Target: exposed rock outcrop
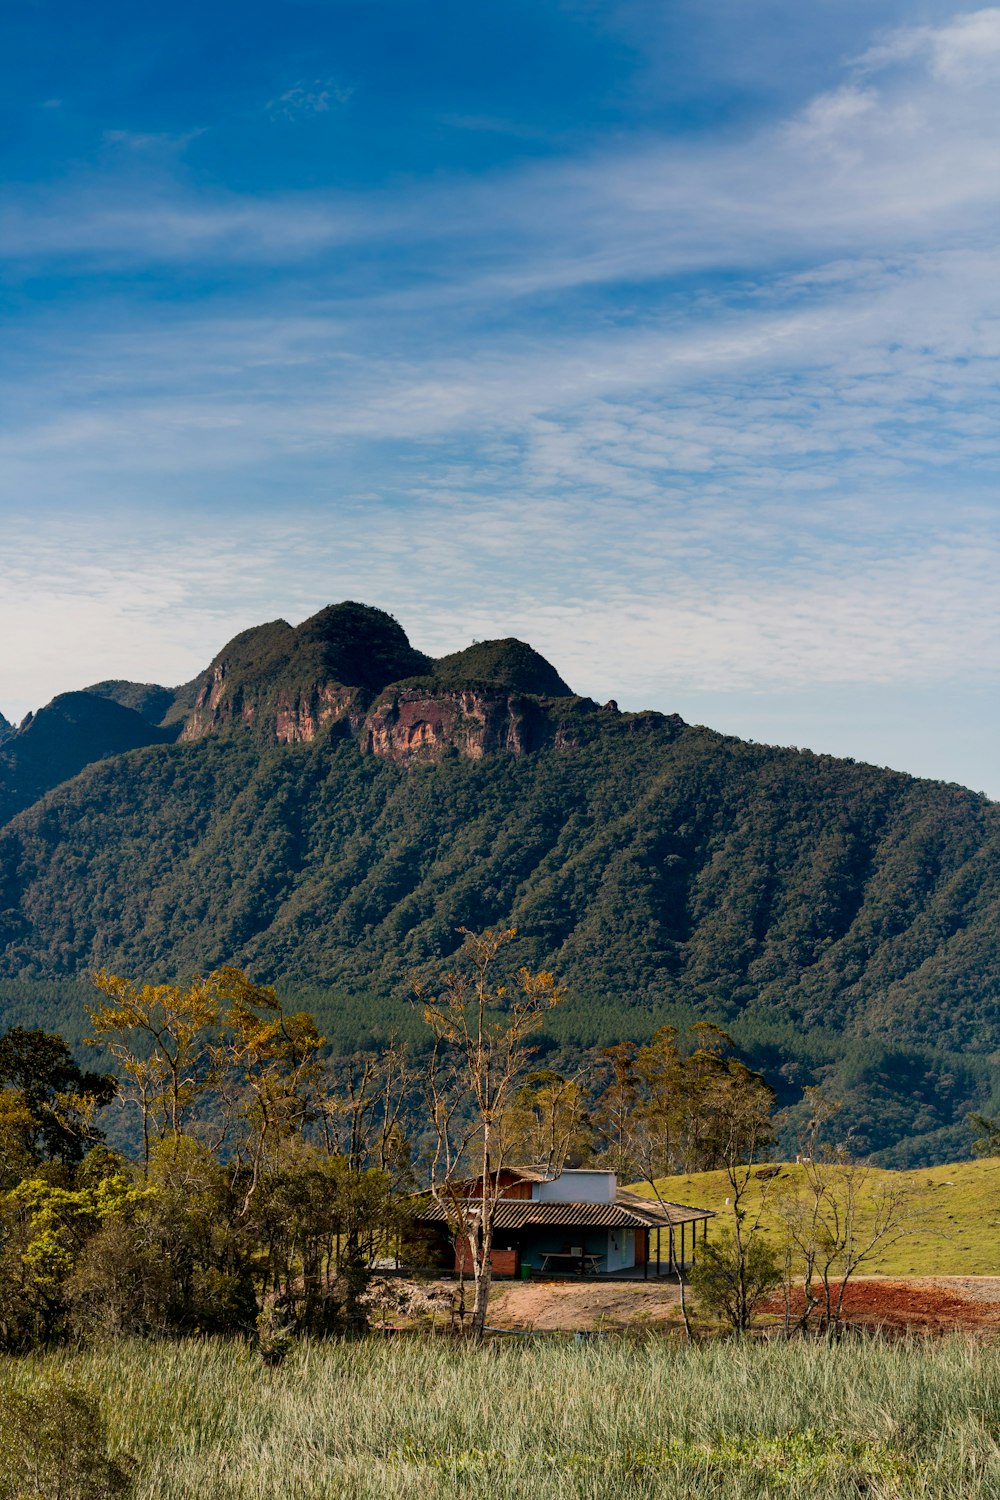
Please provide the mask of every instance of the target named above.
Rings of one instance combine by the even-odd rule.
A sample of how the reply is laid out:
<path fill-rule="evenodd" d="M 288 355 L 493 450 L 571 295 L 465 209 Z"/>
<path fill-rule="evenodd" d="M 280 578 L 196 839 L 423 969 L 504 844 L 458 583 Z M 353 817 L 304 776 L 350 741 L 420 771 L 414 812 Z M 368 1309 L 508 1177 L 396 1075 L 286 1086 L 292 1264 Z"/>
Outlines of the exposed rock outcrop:
<path fill-rule="evenodd" d="M 363 752 L 402 764 L 439 760 L 451 753 L 476 760 L 496 753 L 522 757 L 544 748 L 568 749 L 584 742 L 609 715 L 621 717 L 614 701 L 601 708 L 592 700 L 575 696 L 554 667 L 528 644 L 513 637 L 477 642 L 463 651 L 433 659 L 414 649 L 396 620 L 380 610 L 351 602 L 325 608 L 295 629 L 282 619 L 244 632 L 230 642 L 196 681 L 176 690 L 164 723 L 183 721 L 180 738 L 189 742 L 215 733 L 248 733 L 270 745 L 308 744 L 327 734 L 351 736 Z"/>
<path fill-rule="evenodd" d="M 398 762 L 417 760 L 435 761 L 452 752 L 474 759 L 503 752 L 519 757 L 544 748 L 566 749 L 580 743 L 587 714 L 600 711 L 592 700 L 575 698 L 550 700 L 519 694 L 492 693 L 479 687 L 430 693 L 417 687 L 390 692 L 377 702 L 363 725 L 361 740 L 364 751 Z"/>
<path fill-rule="evenodd" d="M 295 629 L 282 619 L 240 634 L 224 648 L 195 685 L 193 705 L 185 720 L 180 739 L 190 741 L 211 733 L 243 728 L 271 744 L 307 743 L 339 723 L 358 734 L 367 706 L 388 684 L 427 670 L 432 660 L 411 647 L 400 625 L 387 613 L 351 601 L 324 609 Z"/>

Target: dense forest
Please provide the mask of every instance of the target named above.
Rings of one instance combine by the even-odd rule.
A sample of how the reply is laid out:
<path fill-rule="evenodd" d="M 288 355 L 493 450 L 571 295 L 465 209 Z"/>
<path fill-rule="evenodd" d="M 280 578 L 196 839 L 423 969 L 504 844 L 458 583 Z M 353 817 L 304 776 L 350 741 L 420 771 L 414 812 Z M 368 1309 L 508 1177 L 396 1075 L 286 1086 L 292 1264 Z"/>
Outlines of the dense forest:
<path fill-rule="evenodd" d="M 551 666 L 520 642 L 482 643 L 436 663 L 412 650 L 394 621 L 359 606 L 337 606 L 296 631 L 281 622 L 238 637 L 196 682 L 175 693 L 146 685 L 102 684 L 82 696 L 123 716 L 134 741 L 86 750 L 89 765 L 56 766 L 49 789 L 0 828 L 0 1019 L 80 1036 L 87 976 L 100 966 L 145 979 L 176 980 L 232 961 L 316 1014 L 334 1049 L 346 1052 L 394 1033 L 415 1034 L 408 1000 L 413 976 L 445 961 L 458 945 L 457 927 L 517 926 L 519 962 L 553 969 L 570 997 L 552 1021 L 545 1047 L 562 1062 L 593 1045 L 648 1039 L 657 1026 L 708 1017 L 724 1025 L 789 1106 L 818 1082 L 852 1107 L 857 1135 L 889 1165 L 952 1157 L 967 1149 L 966 1112 L 996 1107 L 992 1058 L 999 1045 L 1000 808 L 968 790 L 806 752 L 741 742 L 658 714 L 627 714 L 573 697 Z M 0 781 L 44 780 L 27 752 L 59 701 L 2 745 Z M 488 723 L 495 707 L 514 751 L 470 738 L 470 714 Z M 405 744 L 393 727 L 416 702 L 421 718 Z M 390 723 L 379 742 L 364 725 Z"/>

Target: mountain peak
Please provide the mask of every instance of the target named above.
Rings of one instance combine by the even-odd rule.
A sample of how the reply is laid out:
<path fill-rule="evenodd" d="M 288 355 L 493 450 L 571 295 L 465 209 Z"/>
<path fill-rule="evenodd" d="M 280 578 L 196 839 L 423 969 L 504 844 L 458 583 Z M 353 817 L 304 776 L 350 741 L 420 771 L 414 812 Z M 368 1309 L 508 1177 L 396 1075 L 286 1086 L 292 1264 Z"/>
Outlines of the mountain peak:
<path fill-rule="evenodd" d="M 166 742 L 172 737 L 169 731 L 158 730 L 134 710 L 99 695 L 82 691 L 60 694 L 46 706 L 27 716 L 19 728 L 5 739 L 0 750 L 0 823 L 44 794 L 46 790 L 74 776 L 91 763 L 135 749 Z"/>
<path fill-rule="evenodd" d="M 324 608 L 301 624 L 294 633 L 299 653 L 319 656 L 328 675 L 343 684 L 379 692 L 392 682 L 426 671 L 431 666 L 431 659 L 411 646 L 405 632 L 393 616 L 377 608 L 353 601 L 345 601 Z"/>
<path fill-rule="evenodd" d="M 392 682 L 428 670 L 432 659 L 411 647 L 403 628 L 387 612 L 353 601 L 344 601 L 321 610 L 294 628 L 282 619 L 240 633 L 224 647 L 197 683 L 193 707 L 181 736 L 187 741 L 225 728 L 248 728 L 267 741 L 282 743 L 312 740 L 319 731 L 335 723 L 359 718 L 373 697 Z"/>
<path fill-rule="evenodd" d="M 477 642 L 461 651 L 436 659 L 433 665 L 434 677 L 449 684 L 486 683 L 518 693 L 546 697 L 570 697 L 573 692 L 553 666 L 527 643 L 514 637 Z"/>
<path fill-rule="evenodd" d="M 140 683 L 116 679 L 99 682 L 84 689 L 87 694 L 114 702 L 137 713 L 150 724 L 160 725 L 175 701 L 175 692 L 158 684 Z"/>
<path fill-rule="evenodd" d="M 367 716 L 380 695 L 402 688 L 426 701 L 432 722 L 452 720 L 455 695 L 473 689 L 481 712 L 490 719 L 507 713 L 510 696 L 543 699 L 570 699 L 573 693 L 552 665 L 528 644 L 512 637 L 480 642 L 435 660 L 413 647 L 395 617 L 382 610 L 351 599 L 325 607 L 294 628 L 282 619 L 242 632 L 227 644 L 190 690 L 178 690 L 176 701 L 189 709 L 181 738 L 189 741 L 220 730 L 248 730 L 270 744 L 310 741 L 335 727 L 369 743 L 382 742 L 365 731 Z M 538 704 L 531 712 L 544 718 L 546 710 Z M 409 714 L 419 718 L 419 709 L 411 704 Z M 471 708 L 467 704 L 461 715 L 468 721 Z M 512 730 L 513 742 L 521 744 L 521 736 Z M 506 731 L 498 737 L 504 744 L 510 736 Z M 491 745 L 497 734 L 486 735 Z"/>

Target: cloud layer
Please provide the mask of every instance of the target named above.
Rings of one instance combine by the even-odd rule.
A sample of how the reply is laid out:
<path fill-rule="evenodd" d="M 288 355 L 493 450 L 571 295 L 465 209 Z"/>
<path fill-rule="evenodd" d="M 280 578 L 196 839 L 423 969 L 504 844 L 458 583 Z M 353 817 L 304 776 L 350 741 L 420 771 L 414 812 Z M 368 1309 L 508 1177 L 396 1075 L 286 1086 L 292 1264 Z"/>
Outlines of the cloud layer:
<path fill-rule="evenodd" d="M 647 129 L 479 172 L 359 188 L 245 192 L 200 181 L 185 164 L 191 132 L 178 132 L 176 151 L 138 147 L 75 177 L 11 192 L 0 217 L 0 256 L 11 288 L 49 287 L 48 298 L 16 297 L 2 382 L 0 632 L 20 645 L 4 670 L 2 709 L 21 712 L 51 691 L 113 672 L 186 677 L 235 629 L 276 612 L 299 618 L 330 598 L 357 595 L 396 610 L 421 647 L 445 650 L 497 632 L 527 635 L 585 692 L 671 708 L 683 697 L 901 689 L 921 695 L 967 683 L 971 715 L 998 676 L 997 357 L 1000 352 L 1000 8 L 858 37 L 829 84 L 792 112 L 757 120 L 748 134 L 722 129 L 667 135 Z M 289 83 L 260 107 L 283 127 L 352 107 L 351 87 L 331 75 Z M 979 752 L 961 778 L 1000 786 Z"/>

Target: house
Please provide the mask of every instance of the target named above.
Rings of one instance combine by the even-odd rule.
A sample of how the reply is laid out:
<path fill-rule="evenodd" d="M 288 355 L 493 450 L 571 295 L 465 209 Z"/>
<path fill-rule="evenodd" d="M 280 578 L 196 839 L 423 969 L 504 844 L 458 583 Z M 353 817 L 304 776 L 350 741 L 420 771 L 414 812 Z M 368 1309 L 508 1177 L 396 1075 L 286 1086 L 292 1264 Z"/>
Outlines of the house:
<path fill-rule="evenodd" d="M 579 1274 L 668 1274 L 695 1259 L 698 1239 L 705 1240 L 711 1210 L 659 1202 L 618 1187 L 615 1172 L 585 1169 L 549 1171 L 541 1167 L 510 1167 L 498 1172 L 492 1261 L 494 1276 L 515 1276 L 526 1273 Z M 415 1215 L 417 1223 L 437 1232 L 438 1263 L 469 1268 L 469 1245 L 454 1241 L 454 1217 L 425 1193 L 425 1205 Z M 481 1179 L 468 1179 L 450 1186 L 458 1210 L 481 1196 Z"/>

